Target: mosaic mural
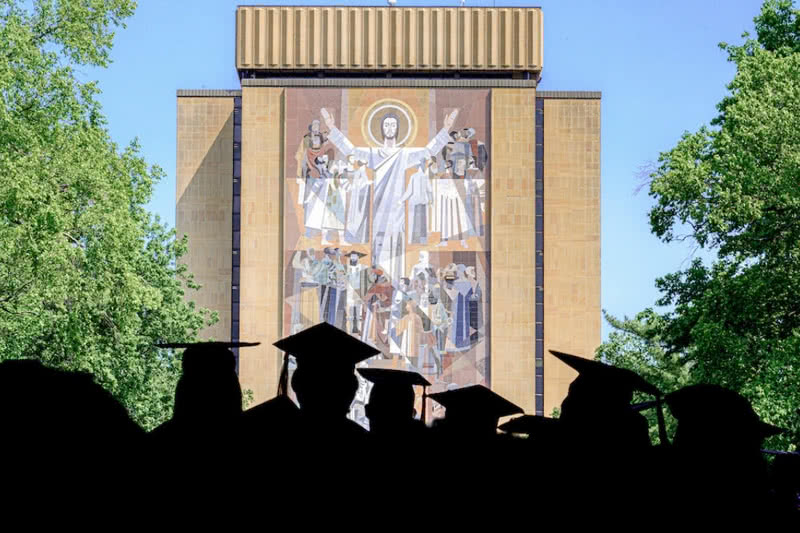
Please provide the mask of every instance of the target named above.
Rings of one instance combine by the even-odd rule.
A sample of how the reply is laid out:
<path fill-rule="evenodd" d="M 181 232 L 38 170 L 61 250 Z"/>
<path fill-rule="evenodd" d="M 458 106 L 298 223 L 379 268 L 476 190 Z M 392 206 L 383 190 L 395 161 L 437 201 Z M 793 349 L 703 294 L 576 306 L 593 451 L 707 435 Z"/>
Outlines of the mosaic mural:
<path fill-rule="evenodd" d="M 284 334 L 291 334 L 325 320 L 381 350 L 382 354 L 366 362 L 365 366 L 416 370 L 434 384 L 429 393 L 474 383 L 489 385 L 490 355 L 488 324 L 490 297 L 489 214 L 490 146 L 488 90 L 286 89 L 286 144 L 284 218 Z M 355 421 L 367 425 L 362 409 L 369 395 L 369 383 L 362 380 L 351 414 Z"/>

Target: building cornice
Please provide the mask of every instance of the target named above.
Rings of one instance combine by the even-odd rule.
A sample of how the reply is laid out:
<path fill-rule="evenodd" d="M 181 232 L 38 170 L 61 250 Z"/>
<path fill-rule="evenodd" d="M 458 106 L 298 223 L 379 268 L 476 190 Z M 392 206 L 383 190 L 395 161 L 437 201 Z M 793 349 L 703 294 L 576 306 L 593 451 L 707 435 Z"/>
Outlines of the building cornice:
<path fill-rule="evenodd" d="M 279 78 L 242 78 L 242 87 L 307 87 L 350 88 L 389 88 L 393 87 L 404 88 L 525 88 L 536 89 L 536 80 L 491 78 L 483 79 L 461 78 L 396 78 L 386 77 L 364 78 Z"/>
<path fill-rule="evenodd" d="M 402 71 L 450 72 L 456 71 L 533 73 L 535 79 L 542 70 L 542 12 L 541 8 L 401 7 L 353 7 L 239 6 L 236 13 L 236 67 L 238 71 L 271 70 L 379 71 L 383 70 Z"/>

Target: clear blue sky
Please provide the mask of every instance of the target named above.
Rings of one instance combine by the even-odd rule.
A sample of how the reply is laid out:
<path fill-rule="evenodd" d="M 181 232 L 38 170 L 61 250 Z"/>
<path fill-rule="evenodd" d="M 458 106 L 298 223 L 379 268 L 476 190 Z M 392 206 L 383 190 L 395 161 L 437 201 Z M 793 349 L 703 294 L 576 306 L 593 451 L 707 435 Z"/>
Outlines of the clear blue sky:
<path fill-rule="evenodd" d="M 752 19 L 760 9 L 761 0 L 645 1 L 640 0 L 505 2 L 467 0 L 467 6 L 542 6 L 544 15 L 544 66 L 541 90 L 602 90 L 602 306 L 615 315 L 632 315 L 657 300 L 654 278 L 683 267 L 692 250 L 687 244 L 664 245 L 650 234 L 647 215 L 651 202 L 645 190 L 635 195 L 638 170 L 674 144 L 684 130 L 694 130 L 711 119 L 734 70 L 716 44 L 721 41 L 740 43 L 742 31 L 752 31 Z M 138 136 L 148 162 L 160 165 L 168 175 L 158 187 L 150 208 L 172 227 L 175 221 L 176 88 L 239 88 L 234 65 L 234 16 L 237 3 L 220 0 L 169 1 L 141 0 L 138 10 L 125 29 L 117 32 L 110 69 L 84 72 L 86 76 L 99 80 L 103 93 L 101 97 L 114 139 L 122 145 Z M 458 6 L 458 2 L 418 2 L 399 0 L 398 5 Z M 331 5 L 332 1 L 274 2 L 274 4 Z M 386 5 L 378 2 L 345 2 L 349 5 Z"/>

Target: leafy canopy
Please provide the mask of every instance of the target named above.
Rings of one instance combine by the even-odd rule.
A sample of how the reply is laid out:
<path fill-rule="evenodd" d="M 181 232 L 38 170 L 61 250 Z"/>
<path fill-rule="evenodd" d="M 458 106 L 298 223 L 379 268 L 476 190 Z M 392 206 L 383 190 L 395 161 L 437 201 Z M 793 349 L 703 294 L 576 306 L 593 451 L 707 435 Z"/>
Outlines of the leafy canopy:
<path fill-rule="evenodd" d="M 149 429 L 170 416 L 173 390 L 181 367 L 174 354 L 152 347 L 157 340 L 193 341 L 198 330 L 216 318 L 183 299 L 185 290 L 198 287 L 179 260 L 188 245 L 146 210 L 155 183 L 165 175 L 159 167 L 146 164 L 136 140 L 122 149 L 112 141 L 97 97 L 97 83 L 82 81 L 74 69 L 83 66 L 108 67 L 115 29 L 134 13 L 135 3 L 128 0 L 0 0 L 0 245 L 0 359 L 29 357 L 63 369 L 91 371 L 99 382 L 121 400 L 137 421 Z"/>
<path fill-rule="evenodd" d="M 639 325 L 655 324 L 655 334 L 666 355 L 679 357 L 692 382 L 717 383 L 745 394 L 763 418 L 782 427 L 797 428 L 796 408 L 800 407 L 800 174 L 800 16 L 790 0 L 767 0 L 755 20 L 756 38 L 745 33 L 743 45 L 720 44 L 737 69 L 712 123 L 694 132 L 685 132 L 675 147 L 661 154 L 648 191 L 656 203 L 650 212 L 651 231 L 665 243 L 687 238 L 716 253 L 716 260 L 707 264 L 695 259 L 688 268 L 655 281 L 663 297 L 656 303 L 673 309 L 656 320 L 650 312 L 634 321 Z M 624 360 L 635 365 L 642 336 L 609 339 L 598 354 L 627 353 Z M 785 445 L 798 439 L 797 432 L 778 441 Z M 620 333 L 627 330 L 613 323 Z M 626 349 L 618 349 L 622 339 Z"/>

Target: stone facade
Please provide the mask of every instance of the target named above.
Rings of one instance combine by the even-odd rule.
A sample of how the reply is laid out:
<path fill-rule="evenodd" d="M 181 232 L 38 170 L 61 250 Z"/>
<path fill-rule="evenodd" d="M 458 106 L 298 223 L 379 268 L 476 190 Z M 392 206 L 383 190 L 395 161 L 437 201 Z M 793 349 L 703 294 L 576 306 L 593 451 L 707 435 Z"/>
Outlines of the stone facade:
<path fill-rule="evenodd" d="M 201 338 L 221 340 L 230 339 L 231 313 L 231 235 L 232 203 L 233 97 L 180 97 L 177 103 L 176 228 L 178 236 L 189 235 L 189 253 L 182 259 L 196 280 L 203 287 L 198 291 L 188 291 L 187 296 L 199 306 L 217 311 L 220 320 L 214 325 L 202 331 Z"/>
<path fill-rule="evenodd" d="M 252 342 L 262 342 L 260 346 L 240 350 L 240 380 L 243 390 L 252 390 L 256 404 L 270 398 L 276 393 L 282 353 L 271 345 L 281 337 L 282 265 L 282 220 L 283 216 L 282 195 L 282 151 L 284 140 L 283 98 L 284 90 L 279 88 L 244 88 L 242 96 L 242 210 L 240 308 L 240 339 Z"/>
<path fill-rule="evenodd" d="M 535 90 L 525 89 L 492 89 L 492 158 L 493 166 L 491 218 L 492 302 L 491 317 L 492 389 L 530 413 L 534 412 L 534 304 L 535 296 L 534 271 L 535 260 L 534 239 L 534 198 Z"/>
<path fill-rule="evenodd" d="M 601 341 L 600 262 L 601 257 L 600 196 L 600 99 L 547 98 L 544 102 L 544 306 L 545 312 L 544 330 L 545 348 L 544 370 L 545 404 L 544 414 L 549 416 L 565 397 L 570 383 L 577 374 L 550 354 L 547 350 L 551 349 L 591 358 Z"/>

